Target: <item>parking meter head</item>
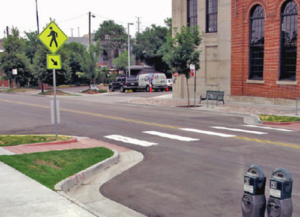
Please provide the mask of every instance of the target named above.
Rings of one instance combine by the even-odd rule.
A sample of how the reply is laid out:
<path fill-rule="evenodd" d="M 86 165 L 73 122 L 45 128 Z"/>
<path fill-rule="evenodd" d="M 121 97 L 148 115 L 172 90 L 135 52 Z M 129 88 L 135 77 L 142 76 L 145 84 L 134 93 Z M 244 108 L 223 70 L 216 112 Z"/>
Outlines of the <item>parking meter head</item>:
<path fill-rule="evenodd" d="M 281 200 L 287 199 L 292 197 L 292 191 L 293 181 L 291 175 L 286 169 L 282 168 L 277 168 L 273 171 L 272 176 L 272 177 L 270 180 L 270 197 L 277 198 Z"/>
<path fill-rule="evenodd" d="M 250 166 L 247 172 L 244 177 L 244 192 L 248 193 L 252 195 L 264 195 L 265 193 L 266 178 L 262 170 L 258 165 L 254 164 Z"/>

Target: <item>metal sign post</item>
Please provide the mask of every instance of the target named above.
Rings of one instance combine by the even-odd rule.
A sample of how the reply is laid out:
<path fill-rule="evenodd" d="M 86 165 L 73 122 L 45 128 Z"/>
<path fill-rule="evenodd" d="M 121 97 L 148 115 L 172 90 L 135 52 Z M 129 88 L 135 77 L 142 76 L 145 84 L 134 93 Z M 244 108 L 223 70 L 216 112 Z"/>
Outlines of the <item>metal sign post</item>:
<path fill-rule="evenodd" d="M 57 119 L 57 114 L 56 99 L 56 72 L 54 68 L 53 70 L 53 86 L 54 102 L 54 117 L 55 127 L 56 135 L 56 139 L 58 138 L 58 134 Z"/>
<path fill-rule="evenodd" d="M 196 74 L 195 65 L 194 64 L 190 64 L 191 76 L 195 77 L 194 78 L 194 107 L 196 107 Z"/>

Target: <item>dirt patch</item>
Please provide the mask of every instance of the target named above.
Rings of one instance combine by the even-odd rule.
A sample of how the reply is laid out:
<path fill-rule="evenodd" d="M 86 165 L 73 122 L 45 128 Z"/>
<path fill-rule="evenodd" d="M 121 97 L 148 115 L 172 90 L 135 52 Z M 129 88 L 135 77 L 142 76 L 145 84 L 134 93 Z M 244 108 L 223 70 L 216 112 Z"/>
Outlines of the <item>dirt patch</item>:
<path fill-rule="evenodd" d="M 56 90 L 56 95 L 61 96 L 67 96 L 72 95 L 59 90 Z M 44 92 L 43 95 L 53 95 L 53 93 L 54 95 L 53 90 L 49 90 L 51 91 Z"/>
<path fill-rule="evenodd" d="M 34 164 L 43 165 L 44 165 L 48 166 L 57 170 L 60 170 L 61 168 L 55 165 L 54 165 L 50 162 L 45 161 L 38 159 L 34 161 Z"/>
<path fill-rule="evenodd" d="M 91 90 L 90 89 L 82 91 L 82 93 L 89 94 L 100 94 L 95 90 Z"/>

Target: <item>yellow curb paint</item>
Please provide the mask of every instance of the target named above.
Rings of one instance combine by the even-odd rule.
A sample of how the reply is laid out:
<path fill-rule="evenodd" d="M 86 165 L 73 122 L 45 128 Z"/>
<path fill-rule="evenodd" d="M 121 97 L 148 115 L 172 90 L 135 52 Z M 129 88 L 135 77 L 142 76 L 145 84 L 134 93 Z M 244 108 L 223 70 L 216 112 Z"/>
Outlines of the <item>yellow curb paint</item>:
<path fill-rule="evenodd" d="M 83 114 L 93 116 L 100 117 L 117 120 L 146 125 L 153 126 L 163 127 L 164 128 L 177 129 L 182 128 L 176 126 L 166 125 L 150 122 L 139 121 L 131 119 L 127 119 L 119 117 L 114 116 L 110 116 L 99 114 L 87 112 L 80 111 L 67 109 L 61 109 L 59 110 L 64 111 L 72 113 Z M 253 142 L 270 144 L 275 145 L 287 147 L 298 149 L 300 149 L 299 145 L 290 144 L 288 143 L 274 142 L 266 140 L 262 140 L 253 138 L 234 136 L 236 137 L 229 137 L 236 139 L 249 141 Z M 7 100 L 1 100 L 0 98 L 0 101 L 5 102 L 23 105 L 31 106 L 36 107 L 45 108 L 49 109 L 51 107 L 49 106 L 45 106 L 34 104 L 18 102 Z"/>

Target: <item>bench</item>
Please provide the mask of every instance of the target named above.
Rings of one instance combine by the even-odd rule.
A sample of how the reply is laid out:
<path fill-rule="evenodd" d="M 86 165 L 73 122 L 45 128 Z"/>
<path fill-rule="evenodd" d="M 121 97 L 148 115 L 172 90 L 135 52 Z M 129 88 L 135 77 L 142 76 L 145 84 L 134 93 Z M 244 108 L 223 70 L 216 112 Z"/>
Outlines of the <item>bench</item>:
<path fill-rule="evenodd" d="M 200 102 L 199 102 L 201 105 L 201 101 L 204 100 L 216 100 L 216 106 L 218 101 L 222 101 L 224 105 L 224 91 L 217 91 L 207 90 L 206 93 L 205 97 L 202 97 L 202 95 L 200 95 Z"/>

